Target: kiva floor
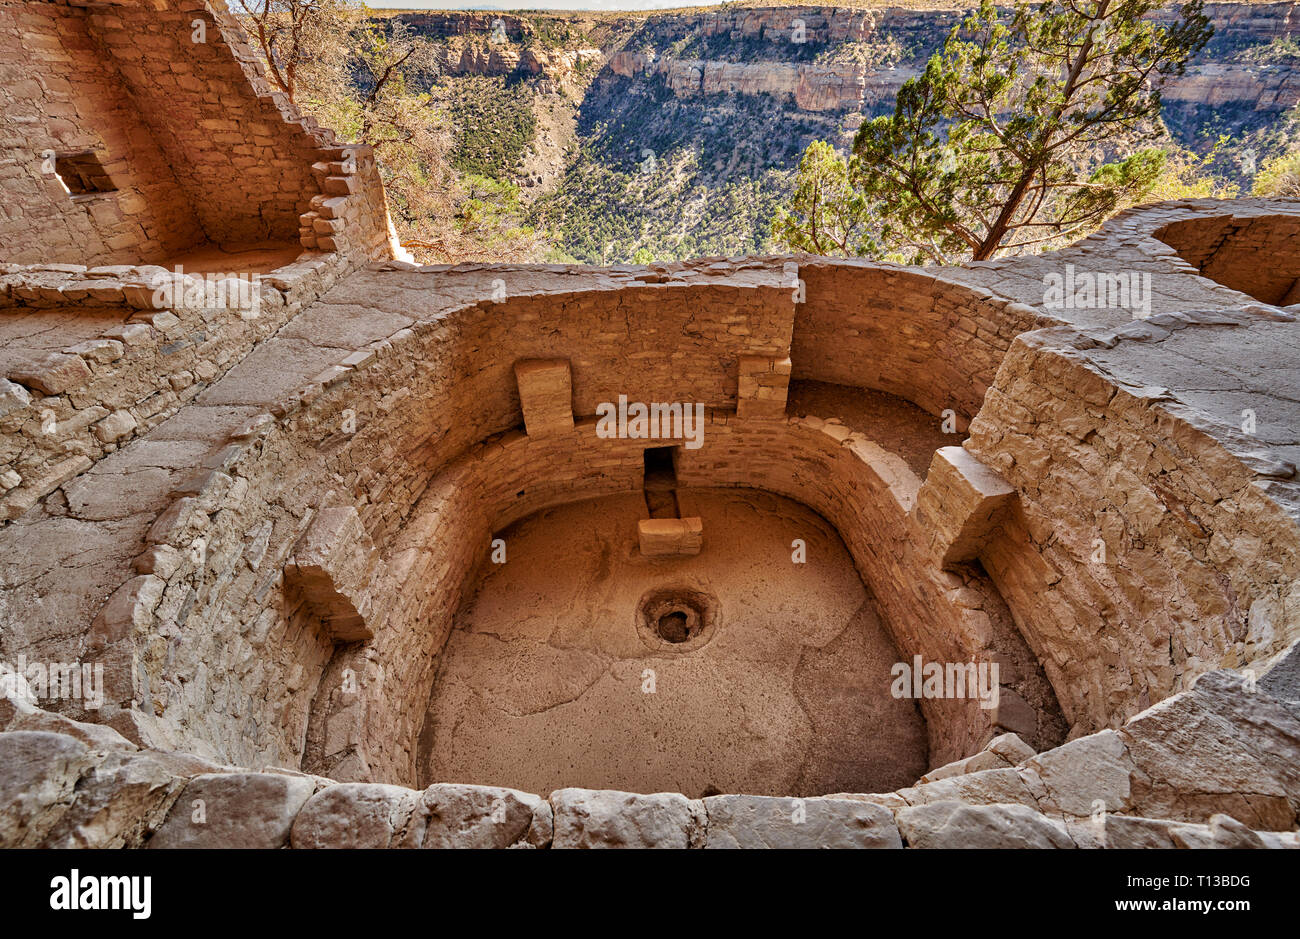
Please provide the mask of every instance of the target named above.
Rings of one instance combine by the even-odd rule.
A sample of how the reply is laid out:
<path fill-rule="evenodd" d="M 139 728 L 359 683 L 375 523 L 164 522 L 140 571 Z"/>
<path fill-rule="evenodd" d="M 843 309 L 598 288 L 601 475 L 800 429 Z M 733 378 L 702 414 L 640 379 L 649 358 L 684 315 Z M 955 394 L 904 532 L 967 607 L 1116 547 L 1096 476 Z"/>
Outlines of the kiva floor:
<path fill-rule="evenodd" d="M 748 490 L 679 490 L 682 515 L 700 515 L 704 522 L 704 549 L 694 558 L 649 560 L 637 551 L 636 522 L 646 514 L 641 494 L 616 495 L 543 511 L 503 531 L 506 563 L 490 564 L 460 614 L 442 657 L 421 742 L 421 770 L 424 780 L 502 785 L 542 793 L 566 786 L 682 792 L 695 797 L 721 791 L 776 795 L 888 791 L 911 783 L 927 769 L 925 726 L 914 702 L 890 697 L 890 667 L 899 658 L 841 540 L 822 518 L 790 500 Z M 666 586 L 693 589 L 709 597 L 715 619 L 702 640 L 683 651 L 652 646 L 637 626 L 639 601 L 647 592 Z M 794 562 L 796 539 L 805 543 L 806 561 Z"/>

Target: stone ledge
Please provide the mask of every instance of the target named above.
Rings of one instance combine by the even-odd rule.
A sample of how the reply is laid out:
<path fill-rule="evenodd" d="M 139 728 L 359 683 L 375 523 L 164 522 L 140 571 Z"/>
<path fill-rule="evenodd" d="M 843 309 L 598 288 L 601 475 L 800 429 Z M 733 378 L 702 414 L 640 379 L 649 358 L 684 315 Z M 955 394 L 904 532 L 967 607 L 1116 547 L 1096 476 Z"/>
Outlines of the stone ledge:
<path fill-rule="evenodd" d="M 298 592 L 316 612 L 326 633 L 336 642 L 350 642 L 369 639 L 375 634 L 366 614 L 372 609 L 368 591 L 379 559 L 378 552 L 366 533 L 355 507 L 321 509 L 298 543 L 284 569 L 285 586 Z"/>
<path fill-rule="evenodd" d="M 913 515 L 920 527 L 928 534 L 933 555 L 944 565 L 973 560 L 978 556 L 984 545 L 997 532 L 1000 515 L 1016 497 L 1016 491 L 993 470 L 982 463 L 962 447 L 952 446 L 936 450 L 924 483 L 918 492 Z"/>
<path fill-rule="evenodd" d="M 638 537 L 641 554 L 647 557 L 657 558 L 693 556 L 699 554 L 703 544 L 703 520 L 698 517 L 683 518 L 661 518 L 643 519 L 638 522 Z"/>

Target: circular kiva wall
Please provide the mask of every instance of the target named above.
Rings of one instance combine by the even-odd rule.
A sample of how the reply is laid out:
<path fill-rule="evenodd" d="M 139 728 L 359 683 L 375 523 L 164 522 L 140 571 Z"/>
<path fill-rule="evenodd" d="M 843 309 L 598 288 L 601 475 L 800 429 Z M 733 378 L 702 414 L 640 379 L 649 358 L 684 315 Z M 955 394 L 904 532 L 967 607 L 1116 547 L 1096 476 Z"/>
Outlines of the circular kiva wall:
<path fill-rule="evenodd" d="M 931 766 L 975 752 L 1001 728 L 1012 728 L 1038 749 L 1060 742 L 1069 722 L 1084 730 L 1131 714 L 1142 692 L 1160 697 L 1175 689 L 1173 681 L 1087 704 L 1088 693 L 1107 680 L 1101 663 L 1061 662 L 1022 589 L 1009 609 L 1001 584 L 1023 585 L 1021 555 L 990 578 L 982 538 L 945 531 L 943 521 L 958 499 L 950 469 L 924 482 L 903 459 L 832 416 L 739 417 L 741 357 L 793 360 L 794 376 L 898 394 L 935 416 L 951 408 L 963 423 L 974 416 L 1016 332 L 1036 325 L 1031 310 L 968 288 L 891 267 L 821 263 L 806 269 L 805 294 L 791 287 L 792 271 L 753 261 L 721 270 L 646 271 L 633 282 L 560 270 L 485 269 L 455 283 L 465 302 L 423 317 L 434 283 L 445 292 L 448 275 L 386 270 L 355 275 L 303 316 L 393 322 L 389 337 L 339 354 L 343 363 L 248 424 L 204 483 L 182 494 L 155 526 L 150 541 L 173 550 L 174 566 L 159 574 L 132 635 L 92 636 L 93 654 L 109 672 L 110 721 L 148 740 L 239 763 L 291 765 L 337 778 L 413 784 L 433 679 L 457 609 L 489 560 L 492 535 L 546 507 L 642 488 L 646 441 L 599 438 L 593 414 L 605 400 L 700 402 L 709 410 L 703 447 L 680 451 L 676 470 L 682 487 L 736 487 L 768 491 L 808 506 L 838 531 L 903 661 L 999 663 L 1003 682 L 997 709 L 969 700 L 922 699 Z M 525 430 L 514 365 L 532 359 L 568 360 L 574 427 L 530 436 Z M 247 406 L 235 393 L 208 406 Z"/>
<path fill-rule="evenodd" d="M 1203 276 L 1269 304 L 1287 306 L 1300 304 L 1300 217 L 1293 215 L 1220 215 L 1186 218 L 1162 226 L 1153 233 L 1155 237 L 1171 247 Z"/>

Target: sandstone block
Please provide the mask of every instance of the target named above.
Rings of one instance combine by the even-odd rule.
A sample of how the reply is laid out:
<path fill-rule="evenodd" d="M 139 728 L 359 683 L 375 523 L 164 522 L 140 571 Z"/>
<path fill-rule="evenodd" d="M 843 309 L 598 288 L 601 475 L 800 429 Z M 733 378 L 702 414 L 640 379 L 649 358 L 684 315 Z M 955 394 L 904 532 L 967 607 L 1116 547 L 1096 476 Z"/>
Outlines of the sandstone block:
<path fill-rule="evenodd" d="M 137 346 L 147 341 L 152 334 L 152 329 L 147 323 L 128 323 L 105 330 L 105 336 L 116 339 L 128 346 Z"/>
<path fill-rule="evenodd" d="M 27 407 L 31 401 L 30 393 L 23 386 L 4 378 L 0 378 L 0 419 L 11 412 Z"/>
<path fill-rule="evenodd" d="M 1005 767 L 997 769 L 983 770 L 949 777 L 899 790 L 898 794 L 910 804 L 914 805 L 953 800 L 974 804 L 1016 803 L 1038 808 L 1038 802 L 1033 792 L 1014 768 Z"/>
<path fill-rule="evenodd" d="M 571 372 L 568 360 L 558 359 L 533 359 L 516 362 L 515 373 L 527 432 L 532 437 L 573 429 L 574 424 L 573 416 Z"/>
<path fill-rule="evenodd" d="M 1075 848 L 1064 825 L 1022 805 L 969 805 L 952 800 L 902 809 L 896 814 L 899 828 L 909 848 Z"/>
<path fill-rule="evenodd" d="M 151 831 L 161 825 L 177 794 L 184 788 L 187 776 L 217 768 L 212 763 L 185 754 L 150 751 L 131 752 L 115 751 L 82 778 L 78 785 L 75 801 L 61 817 L 44 842 L 44 846 L 59 848 L 102 848 L 139 847 Z"/>
<path fill-rule="evenodd" d="M 103 338 L 89 341 L 64 349 L 64 353 L 77 355 L 95 362 L 108 363 L 120 358 L 125 354 L 123 343 L 115 339 Z"/>
<path fill-rule="evenodd" d="M 996 737 L 980 752 L 929 771 L 918 780 L 918 784 L 927 783 L 954 776 L 986 770 L 1012 767 L 1034 755 L 1035 751 L 1021 740 L 1019 736 L 1013 733 L 1007 733 Z"/>
<path fill-rule="evenodd" d="M 1129 808 L 1131 797 L 1131 775 L 1134 768 L 1120 735 L 1110 729 L 1065 743 L 1061 746 L 1037 755 L 1027 762 L 1026 769 L 1035 774 L 1045 788 L 1048 796 L 1040 801 L 1040 807 L 1045 811 L 1075 816 L 1089 816 L 1099 808 L 1111 813 Z"/>
<path fill-rule="evenodd" d="M 278 848 L 287 845 L 294 819 L 315 790 L 315 782 L 310 777 L 263 773 L 202 774 L 190 780 L 170 811 L 164 824 L 147 844 L 151 848 Z"/>
<path fill-rule="evenodd" d="M 379 555 L 365 531 L 355 507 L 321 509 L 297 545 L 284 570 L 286 586 L 301 591 L 306 600 L 316 609 L 327 632 L 337 641 L 346 642 L 370 638 L 374 635 L 365 615 L 369 608 L 368 591 Z"/>
<path fill-rule="evenodd" d="M 739 357 L 739 372 L 736 414 L 739 419 L 779 420 L 785 417 L 792 364 L 788 356 L 782 357 L 743 355 Z"/>
<path fill-rule="evenodd" d="M 134 431 L 138 425 L 137 421 L 129 411 L 119 410 L 100 421 L 94 427 L 94 434 L 102 442 L 114 442 Z"/>
<path fill-rule="evenodd" d="M 996 737 L 986 745 L 985 751 L 996 755 L 1003 759 L 1010 765 L 1015 766 L 1034 756 L 1036 751 L 1026 743 L 1015 733 L 1006 733 Z"/>
<path fill-rule="evenodd" d="M 91 625 L 90 634 L 90 645 L 92 649 L 101 649 L 113 643 L 132 637 L 135 630 L 147 627 L 151 619 L 150 615 L 160 602 L 166 582 L 151 573 L 131 579 L 111 595 Z"/>
<path fill-rule="evenodd" d="M 312 796 L 302 808 L 292 826 L 291 843 L 293 848 L 388 848 L 398 844 L 420 799 L 420 793 L 397 786 L 371 783 L 346 783 L 326 788 Z"/>
<path fill-rule="evenodd" d="M 1203 674 L 1190 691 L 1177 694 L 1135 716 L 1118 731 L 1136 770 L 1132 786 L 1131 809 L 1143 815 L 1202 823 L 1215 814 L 1227 814 L 1253 829 L 1277 831 L 1294 828 L 1300 803 L 1300 718 L 1279 701 L 1257 689 L 1251 691 L 1241 675 L 1225 670 Z"/>
<path fill-rule="evenodd" d="M 547 847 L 552 839 L 551 807 L 547 801 L 536 795 L 503 788 L 455 784 L 435 784 L 423 791 L 415 813 L 416 823 L 411 824 L 406 846 L 430 848 L 506 848 L 514 846 Z"/>
<path fill-rule="evenodd" d="M 106 753 L 115 750 L 135 751 L 137 747 L 108 725 L 76 721 L 65 716 L 29 706 L 10 718 L 3 728 L 10 731 L 37 731 L 62 734 L 80 741 L 95 751 Z M 9 699 L 0 699 L 0 723 L 3 723 L 5 704 Z"/>
<path fill-rule="evenodd" d="M 688 848 L 699 839 L 703 807 L 678 793 L 636 794 L 611 790 L 593 790 L 566 788 L 552 793 L 550 799 L 554 814 L 554 848 Z"/>
<path fill-rule="evenodd" d="M 932 552 L 946 564 L 974 559 L 995 530 L 1000 513 L 1015 495 L 1015 490 L 993 471 L 960 446 L 941 448 L 935 452 L 928 474 L 917 495 L 915 517 L 930 536 Z"/>
<path fill-rule="evenodd" d="M 22 731 L 0 734 L 0 847 L 38 847 L 71 804 L 77 783 L 95 764 L 97 757 L 86 744 L 65 735 L 45 732 Z"/>
<path fill-rule="evenodd" d="M 10 377 L 47 395 L 58 395 L 81 385 L 93 375 L 84 359 L 77 355 L 54 353 L 39 361 L 24 367 L 19 367 L 11 371 Z"/>
<path fill-rule="evenodd" d="M 1181 824 L 1165 820 L 1103 813 L 1093 817 L 1065 819 L 1067 830 L 1078 847 L 1090 849 L 1169 849 L 1175 846 L 1172 832 Z"/>
<path fill-rule="evenodd" d="M 94 464 L 89 456 L 79 455 L 69 457 L 51 465 L 43 475 L 34 481 L 29 481 L 27 486 L 7 495 L 0 517 L 12 519 L 17 518 L 30 509 L 44 496 L 68 480 L 86 471 Z"/>
<path fill-rule="evenodd" d="M 661 518 L 643 519 L 638 522 L 638 537 L 641 554 L 647 557 L 681 557 L 698 555 L 702 547 L 703 537 L 702 519 L 698 517 L 685 518 Z"/>
<path fill-rule="evenodd" d="M 707 820 L 707 831 L 704 847 L 708 849 L 733 848 L 901 848 L 902 844 L 892 812 L 883 806 L 868 802 L 821 798 L 798 799 L 740 795 L 726 795 L 703 799 Z"/>

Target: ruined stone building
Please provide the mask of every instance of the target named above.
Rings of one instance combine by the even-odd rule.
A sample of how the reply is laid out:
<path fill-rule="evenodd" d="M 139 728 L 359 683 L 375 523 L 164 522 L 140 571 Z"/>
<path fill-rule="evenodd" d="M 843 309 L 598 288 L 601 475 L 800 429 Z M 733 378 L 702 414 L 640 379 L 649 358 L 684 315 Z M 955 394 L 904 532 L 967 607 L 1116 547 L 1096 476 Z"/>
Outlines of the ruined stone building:
<path fill-rule="evenodd" d="M 11 846 L 1296 846 L 1300 796 L 1300 249 L 1300 201 L 1183 201 L 1130 210 L 1084 241 L 1053 254 L 937 270 L 809 257 L 760 257 L 606 268 L 472 265 L 421 267 L 399 259 L 373 155 L 303 118 L 265 81 L 246 38 L 218 0 L 3 0 L 0 236 L 0 844 Z"/>

